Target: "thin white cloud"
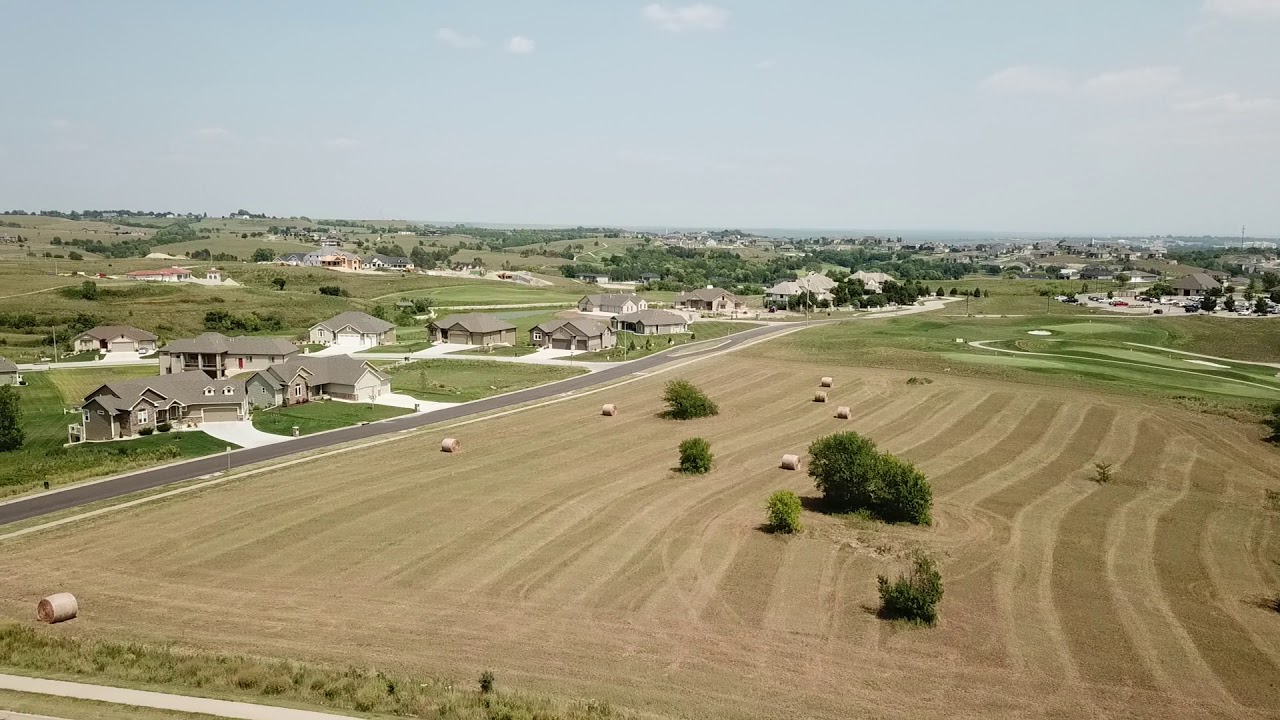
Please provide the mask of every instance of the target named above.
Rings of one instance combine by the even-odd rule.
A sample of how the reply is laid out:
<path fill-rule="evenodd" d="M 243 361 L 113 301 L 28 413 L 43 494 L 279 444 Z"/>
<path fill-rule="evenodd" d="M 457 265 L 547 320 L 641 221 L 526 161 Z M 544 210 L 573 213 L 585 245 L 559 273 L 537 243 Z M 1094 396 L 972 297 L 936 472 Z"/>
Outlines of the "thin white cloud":
<path fill-rule="evenodd" d="M 506 48 L 509 53 L 516 54 L 530 54 L 536 51 L 536 42 L 525 36 L 514 36 L 507 41 Z"/>
<path fill-rule="evenodd" d="M 73 125 L 70 121 L 64 118 L 55 118 L 48 121 L 48 126 L 54 129 L 70 129 Z"/>
<path fill-rule="evenodd" d="M 771 70 L 777 68 L 777 62 L 772 59 L 764 59 L 754 63 L 754 68 L 758 70 L 765 71 Z"/>
<path fill-rule="evenodd" d="M 993 91 L 1014 94 L 1066 94 L 1072 90 L 1072 80 L 1067 72 L 1056 68 L 1025 65 L 1018 65 L 1003 69 L 986 77 L 982 82 L 983 87 Z"/>
<path fill-rule="evenodd" d="M 1081 92 L 1092 97 L 1103 99 L 1124 100 L 1157 97 L 1167 95 L 1178 87 L 1182 82 L 1181 69 L 1175 66 L 1144 66 L 1121 70 L 1104 72 L 1094 76 L 1083 82 L 1080 87 Z"/>
<path fill-rule="evenodd" d="M 336 137 L 327 140 L 325 144 L 329 147 L 334 149 L 345 150 L 354 148 L 360 145 L 358 141 L 349 137 Z"/>
<path fill-rule="evenodd" d="M 1280 20 L 1280 0 L 1205 0 L 1202 9 L 1205 14 L 1238 19 L 1265 19 Z"/>
<path fill-rule="evenodd" d="M 1188 100 L 1175 104 L 1175 109 L 1188 113 L 1205 113 L 1235 115 L 1266 111 L 1280 108 L 1280 100 L 1268 97 L 1246 98 L 1235 92 L 1229 92 L 1218 95 L 1202 97 Z"/>
<path fill-rule="evenodd" d="M 195 135 L 198 137 L 211 139 L 227 137 L 231 134 L 229 130 L 219 127 L 208 127 L 195 130 Z"/>
<path fill-rule="evenodd" d="M 704 3 L 699 3 L 683 6 L 670 6 L 660 3 L 654 3 L 644 7 L 642 13 L 648 21 L 665 30 L 672 32 L 680 32 L 688 30 L 721 30 L 728 25 L 731 15 L 728 9 Z"/>
<path fill-rule="evenodd" d="M 479 48 L 484 46 L 484 42 L 478 37 L 462 33 L 450 28 L 445 27 L 437 30 L 436 35 L 437 40 L 454 48 L 461 49 L 472 49 Z"/>

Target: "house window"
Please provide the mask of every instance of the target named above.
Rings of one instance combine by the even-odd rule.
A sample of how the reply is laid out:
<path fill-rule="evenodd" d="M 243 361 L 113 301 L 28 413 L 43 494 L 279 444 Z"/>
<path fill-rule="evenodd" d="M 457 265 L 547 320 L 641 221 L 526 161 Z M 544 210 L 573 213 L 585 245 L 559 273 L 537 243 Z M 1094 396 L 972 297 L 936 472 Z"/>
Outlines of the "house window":
<path fill-rule="evenodd" d="M 536 332 L 534 333 L 533 334 L 533 339 L 536 340 L 542 340 L 543 336 L 541 332 Z"/>
<path fill-rule="evenodd" d="M 203 395 L 208 396 L 212 396 L 214 393 L 214 389 L 211 387 L 205 387 L 203 391 Z"/>
<path fill-rule="evenodd" d="M 231 395 L 235 392 L 234 391 L 232 386 L 226 386 L 223 390 L 223 394 L 226 395 Z"/>
<path fill-rule="evenodd" d="M 84 424 L 88 424 L 91 420 L 91 413 L 87 410 L 82 411 L 83 421 Z"/>
<path fill-rule="evenodd" d="M 302 385 L 294 385 L 294 393 L 295 397 L 303 397 L 304 388 Z"/>
<path fill-rule="evenodd" d="M 137 414 L 138 424 L 146 424 L 149 419 L 149 414 L 147 408 L 142 408 L 138 410 Z"/>

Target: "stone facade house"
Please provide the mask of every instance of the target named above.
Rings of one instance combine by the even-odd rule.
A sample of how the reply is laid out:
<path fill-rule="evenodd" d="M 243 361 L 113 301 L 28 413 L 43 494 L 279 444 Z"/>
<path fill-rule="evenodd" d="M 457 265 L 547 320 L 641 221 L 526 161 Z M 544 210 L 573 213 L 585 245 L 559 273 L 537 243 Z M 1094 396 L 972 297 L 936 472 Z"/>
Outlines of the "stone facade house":
<path fill-rule="evenodd" d="M 396 339 L 396 329 L 394 324 L 359 311 L 348 311 L 335 316 L 312 327 L 309 332 L 309 342 L 324 345 L 337 345 L 354 349 L 374 347 L 380 345 L 394 344 Z"/>
<path fill-rule="evenodd" d="M 530 344 L 535 347 L 547 349 L 594 351 L 612 348 L 616 345 L 616 335 L 612 328 L 593 320 L 578 318 L 573 319 L 560 319 L 540 324 L 530 329 Z"/>
<path fill-rule="evenodd" d="M 432 341 L 456 344 L 479 345 L 514 345 L 516 341 L 516 326 L 494 316 L 480 313 L 449 316 L 428 324 L 428 330 Z"/>
<path fill-rule="evenodd" d="M 244 420 L 249 417 L 243 381 L 225 378 L 212 378 L 204 372 L 195 370 L 185 372 L 134 379 L 104 384 L 87 395 L 81 405 L 81 421 L 68 427 L 70 442 L 114 440 L 135 437 L 163 423 L 193 425 L 211 422 Z"/>
<path fill-rule="evenodd" d="M 676 299 L 674 305 L 678 309 L 705 312 L 732 312 L 744 310 L 746 306 L 745 302 L 727 291 L 713 286 L 680 294 Z"/>
<path fill-rule="evenodd" d="M 293 405 L 323 398 L 368 402 L 392 392 L 389 378 L 365 361 L 344 355 L 324 357 L 298 357 L 254 373 L 244 381 L 245 393 L 251 407 L 262 408 Z"/>

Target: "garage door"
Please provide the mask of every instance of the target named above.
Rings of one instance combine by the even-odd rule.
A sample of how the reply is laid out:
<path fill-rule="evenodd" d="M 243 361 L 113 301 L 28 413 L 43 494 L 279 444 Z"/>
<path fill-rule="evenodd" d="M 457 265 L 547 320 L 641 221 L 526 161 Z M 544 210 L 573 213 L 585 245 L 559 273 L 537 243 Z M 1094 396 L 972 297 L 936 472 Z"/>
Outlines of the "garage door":
<path fill-rule="evenodd" d="M 339 333 L 337 336 L 337 345 L 346 346 L 358 347 L 362 345 L 362 336 L 358 333 Z"/>
<path fill-rule="evenodd" d="M 111 343 L 109 349 L 110 352 L 137 352 L 137 346 L 135 342 L 131 340 L 116 340 Z"/>
<path fill-rule="evenodd" d="M 207 408 L 203 409 L 203 422 L 229 422 L 241 420 L 238 408 L 229 407 L 227 408 Z"/>
<path fill-rule="evenodd" d="M 571 350 L 573 340 L 570 338 L 552 338 L 552 348 L 560 350 Z"/>

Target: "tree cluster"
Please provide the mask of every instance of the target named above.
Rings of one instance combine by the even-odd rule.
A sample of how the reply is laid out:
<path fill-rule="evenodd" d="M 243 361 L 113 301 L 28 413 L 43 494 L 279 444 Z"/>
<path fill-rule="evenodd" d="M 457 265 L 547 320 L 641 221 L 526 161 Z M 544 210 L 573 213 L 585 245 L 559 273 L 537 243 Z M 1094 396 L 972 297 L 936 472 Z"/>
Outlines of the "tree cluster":
<path fill-rule="evenodd" d="M 667 383 L 664 392 L 664 401 L 668 404 L 668 409 L 663 416 L 670 419 L 685 420 L 714 416 L 719 412 L 717 404 L 713 401 L 702 391 L 687 380 L 679 379 Z"/>
<path fill-rule="evenodd" d="M 845 432 L 819 438 L 810 445 L 809 473 L 830 508 L 837 512 L 866 511 L 888 522 L 903 522 L 922 525 L 931 525 L 932 491 L 927 479 L 910 463 L 887 453 L 879 453 L 873 441 L 855 432 Z"/>
<path fill-rule="evenodd" d="M 207 311 L 204 317 L 204 326 L 206 330 L 215 331 L 240 331 L 247 332 L 270 331 L 280 331 L 285 329 L 286 325 L 283 319 L 276 313 L 267 314 L 256 311 L 241 315 L 220 309 Z"/>

